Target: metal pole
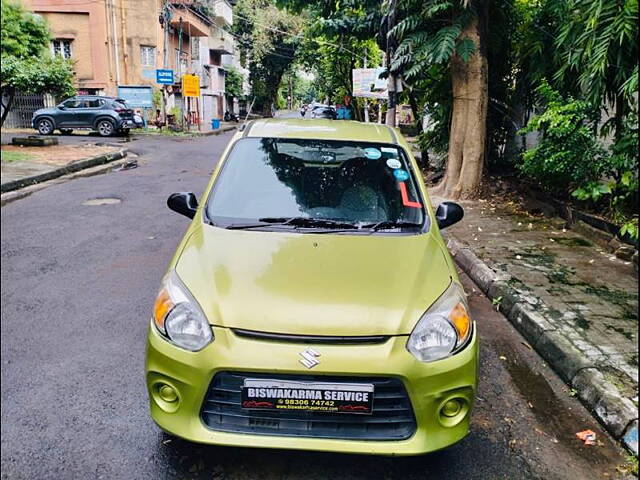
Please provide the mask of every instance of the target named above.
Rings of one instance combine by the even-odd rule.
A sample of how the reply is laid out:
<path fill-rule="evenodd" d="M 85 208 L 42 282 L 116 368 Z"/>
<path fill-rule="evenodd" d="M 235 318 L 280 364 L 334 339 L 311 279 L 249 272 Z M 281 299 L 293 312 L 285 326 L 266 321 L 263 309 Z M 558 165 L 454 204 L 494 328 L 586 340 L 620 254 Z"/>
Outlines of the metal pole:
<path fill-rule="evenodd" d="M 164 20 L 163 26 L 164 30 L 163 60 L 163 68 L 166 69 L 168 68 L 168 54 L 169 32 L 170 12 L 169 7 L 168 0 L 165 0 L 165 2 L 162 13 Z M 167 86 L 163 84 L 162 89 L 162 95 L 163 123 L 167 124 Z"/>
<path fill-rule="evenodd" d="M 364 105 L 364 119 L 365 123 L 369 123 L 368 101 L 368 100 L 365 96 Z M 364 63 L 364 67 L 366 70 L 367 66 L 367 57 L 366 52 L 365 50 Z"/>
<path fill-rule="evenodd" d="M 182 17 L 179 17 L 179 27 L 178 50 L 178 76 L 182 82 L 181 55 L 182 57 L 182 33 L 183 29 L 182 24 L 183 22 Z M 183 90 L 181 93 L 181 127 L 184 131 L 184 103 L 185 99 Z"/>
<path fill-rule="evenodd" d="M 388 107 L 386 119 L 386 124 L 392 127 L 396 127 L 396 88 L 397 80 L 395 75 L 390 72 L 388 76 Z M 389 13 L 387 17 L 387 32 L 391 31 L 395 25 L 396 17 L 396 0 L 391 0 L 389 6 Z M 389 70 L 395 46 L 395 40 L 391 37 L 387 36 L 387 63 Z"/>
<path fill-rule="evenodd" d="M 118 42 L 116 22 L 115 11 L 113 0 L 110 0 L 111 15 L 112 31 L 114 42 L 115 67 L 116 79 L 116 89 L 120 82 L 119 57 L 119 46 Z"/>

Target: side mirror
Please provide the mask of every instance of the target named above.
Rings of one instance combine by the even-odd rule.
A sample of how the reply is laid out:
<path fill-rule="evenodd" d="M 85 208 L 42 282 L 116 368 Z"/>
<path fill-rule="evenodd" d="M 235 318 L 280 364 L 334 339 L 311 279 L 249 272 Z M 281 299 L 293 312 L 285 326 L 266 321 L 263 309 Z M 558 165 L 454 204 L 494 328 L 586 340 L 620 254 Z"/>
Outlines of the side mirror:
<path fill-rule="evenodd" d="M 464 211 L 462 207 L 458 204 L 453 202 L 443 202 L 438 206 L 435 214 L 439 228 L 442 229 L 452 225 L 456 223 L 462 219 L 464 215 Z"/>
<path fill-rule="evenodd" d="M 193 193 L 187 192 L 172 193 L 167 200 L 167 204 L 170 209 L 176 212 L 186 216 L 189 218 L 194 218 L 198 205 L 196 197 Z"/>
<path fill-rule="evenodd" d="M 66 106 L 65 106 L 61 104 L 60 106 L 59 104 L 57 108 L 60 110 L 66 110 Z"/>

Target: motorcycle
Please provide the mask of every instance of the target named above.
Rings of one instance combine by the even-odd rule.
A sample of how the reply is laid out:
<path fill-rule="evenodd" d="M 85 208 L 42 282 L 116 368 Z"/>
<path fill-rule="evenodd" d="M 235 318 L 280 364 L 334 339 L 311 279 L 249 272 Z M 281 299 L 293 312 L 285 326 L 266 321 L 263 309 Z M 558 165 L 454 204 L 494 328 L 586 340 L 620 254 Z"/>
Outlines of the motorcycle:
<path fill-rule="evenodd" d="M 240 121 L 240 117 L 236 114 L 232 114 L 228 111 L 226 111 L 224 115 L 224 121 L 228 122 L 233 121 L 237 123 Z"/>

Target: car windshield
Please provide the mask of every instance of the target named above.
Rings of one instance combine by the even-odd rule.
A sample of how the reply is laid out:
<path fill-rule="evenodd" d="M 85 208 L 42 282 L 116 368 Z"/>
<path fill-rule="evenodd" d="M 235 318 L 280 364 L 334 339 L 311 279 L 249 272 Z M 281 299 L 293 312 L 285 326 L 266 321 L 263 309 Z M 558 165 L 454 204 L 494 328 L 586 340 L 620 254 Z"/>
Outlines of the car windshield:
<path fill-rule="evenodd" d="M 337 141 L 262 138 L 247 138 L 236 142 L 216 181 L 206 207 L 207 218 L 216 225 L 226 226 L 281 219 L 298 221 L 311 219 L 322 220 L 323 229 L 331 226 L 330 222 L 340 225 L 406 227 L 421 228 L 425 220 L 423 202 L 418 192 L 412 170 L 403 149 L 390 144 Z"/>

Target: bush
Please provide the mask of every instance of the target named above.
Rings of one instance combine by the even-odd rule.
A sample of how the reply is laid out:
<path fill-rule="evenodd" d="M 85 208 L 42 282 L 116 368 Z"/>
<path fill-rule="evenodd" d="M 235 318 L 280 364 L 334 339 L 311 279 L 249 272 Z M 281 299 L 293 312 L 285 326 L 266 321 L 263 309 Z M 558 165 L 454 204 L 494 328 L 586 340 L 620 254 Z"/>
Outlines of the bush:
<path fill-rule="evenodd" d="M 599 180 L 609 169 L 610 157 L 598 141 L 593 126 L 597 113 L 588 103 L 571 99 L 565 101 L 545 83 L 538 88 L 537 92 L 546 105 L 546 109 L 539 115 L 533 117 L 519 133 L 524 134 L 537 131 L 541 136 L 539 143 L 533 148 L 522 154 L 522 162 L 518 167 L 523 174 L 539 183 L 543 187 L 551 191 L 566 193 L 568 188 L 575 187 Z"/>

